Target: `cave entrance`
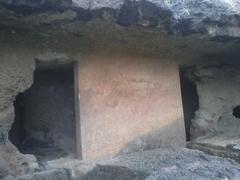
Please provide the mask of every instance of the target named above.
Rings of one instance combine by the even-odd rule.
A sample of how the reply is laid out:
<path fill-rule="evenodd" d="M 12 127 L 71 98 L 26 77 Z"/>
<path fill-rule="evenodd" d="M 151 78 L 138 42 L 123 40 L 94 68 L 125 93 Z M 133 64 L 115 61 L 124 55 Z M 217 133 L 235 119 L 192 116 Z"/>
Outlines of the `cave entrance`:
<path fill-rule="evenodd" d="M 199 102 L 196 85 L 190 80 L 186 77 L 186 75 L 187 69 L 183 68 L 180 68 L 180 80 L 181 84 L 182 100 L 184 116 L 185 127 L 186 133 L 186 137 L 187 141 L 190 141 L 191 137 L 190 136 L 190 131 L 191 123 L 194 117 L 196 110 L 200 109 L 199 108 Z"/>
<path fill-rule="evenodd" d="M 73 64 L 58 66 L 53 66 L 43 63 L 44 64 L 38 63 L 37 68 L 34 73 L 34 83 L 31 88 L 17 96 L 14 103 L 15 111 L 15 121 L 9 133 L 9 137 L 13 144 L 24 154 L 33 154 L 41 161 L 56 159 L 62 157 L 70 156 L 71 157 L 76 155 L 76 120 L 75 105 L 74 68 Z"/>

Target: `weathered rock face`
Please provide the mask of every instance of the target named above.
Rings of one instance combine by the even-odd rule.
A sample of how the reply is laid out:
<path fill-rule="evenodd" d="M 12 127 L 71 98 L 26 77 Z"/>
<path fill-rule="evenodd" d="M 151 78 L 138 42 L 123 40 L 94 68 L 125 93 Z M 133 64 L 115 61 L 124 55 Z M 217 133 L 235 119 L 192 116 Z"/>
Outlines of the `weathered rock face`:
<path fill-rule="evenodd" d="M 14 113 L 13 104 L 12 104 L 17 93 L 22 91 L 30 86 L 32 82 L 32 72 L 34 68 L 33 64 L 29 60 L 27 54 L 25 57 L 25 61 L 20 61 L 17 59 L 23 57 L 23 53 L 17 53 L 14 55 L 8 55 L 4 53 L 4 50 L 2 49 L 1 62 L 0 70 L 1 68 L 0 83 L 1 88 L 0 93 L 0 99 L 1 103 L 0 108 L 1 113 L 0 114 L 0 123 L 1 121 L 0 130 L 1 137 L 0 144 L 0 148 L 1 154 L 0 158 L 1 164 L 0 176 L 7 175 L 11 170 L 13 174 L 17 174 L 24 173 L 31 166 L 36 163 L 36 159 L 33 157 L 28 157 L 21 154 L 18 151 L 11 143 L 8 139 L 8 133 L 14 120 Z M 11 167 L 17 167 L 13 172 Z"/>
<path fill-rule="evenodd" d="M 52 180 L 69 180 L 71 179 L 69 173 L 66 169 L 55 169 L 53 170 L 47 170 L 42 172 L 38 172 L 30 174 L 28 174 L 16 177 L 10 176 L 9 176 L 3 179 L 5 180 L 37 180 L 35 179 L 47 180 L 51 179 Z"/>
<path fill-rule="evenodd" d="M 191 120 L 191 136 L 192 142 L 187 145 L 191 148 L 199 149 L 210 154 L 234 159 L 239 162 L 240 161 L 239 150 L 240 139 L 239 128 L 240 127 L 239 120 L 239 101 L 240 103 L 239 94 L 240 85 L 239 80 L 240 75 L 238 70 L 240 66 L 237 57 L 231 56 L 225 56 L 221 57 L 219 55 L 216 59 L 210 62 L 211 57 L 205 63 L 198 63 L 188 70 L 188 74 L 187 77 L 196 84 L 197 88 L 199 108 L 195 113 L 195 117 Z"/>
<path fill-rule="evenodd" d="M 27 13 L 23 11 L 30 8 L 31 12 L 34 14 L 33 8 L 42 10 L 61 9 L 73 9 L 74 12 L 80 13 L 78 16 L 86 20 L 97 17 L 105 18 L 110 15 L 121 25 L 136 25 L 136 24 L 144 26 L 164 27 L 167 33 L 172 33 L 189 34 L 196 33 L 207 34 L 214 37 L 219 36 L 238 37 L 240 36 L 239 25 L 239 13 L 240 6 L 237 0 L 233 0 L 229 1 L 223 0 L 220 1 L 216 0 L 207 1 L 203 0 L 199 1 L 193 0 L 189 1 L 171 0 L 139 0 L 135 1 L 131 0 L 106 0 L 102 1 L 94 0 L 63 0 L 59 1 L 53 0 L 39 0 L 35 1 L 29 0 L 12 1 L 6 0 L 1 0 L 0 2 L 10 8 L 17 9 L 17 8 L 22 9 L 22 13 Z"/>
<path fill-rule="evenodd" d="M 22 174 L 28 172 L 33 172 L 39 169 L 37 161 L 35 157 L 31 155 L 24 155 L 19 152 L 15 146 L 10 142 L 8 137 L 8 133 L 14 121 L 14 116 L 15 116 L 13 103 L 18 93 L 23 92 L 31 86 L 33 82 L 33 72 L 35 68 L 35 59 L 37 58 L 43 61 L 58 59 L 58 60 L 63 61 L 64 57 L 60 54 L 54 55 L 56 54 L 52 53 L 46 55 L 42 54 L 42 56 L 36 57 L 34 51 L 27 49 L 15 49 L 14 54 L 11 49 L 3 48 L 1 49 L 0 84 L 1 88 L 0 93 L 0 138 L 0 173 L 0 177 L 8 175 L 17 175 Z"/>
<path fill-rule="evenodd" d="M 209 180 L 214 179 L 220 180 L 225 178 L 232 179 L 239 179 L 240 173 L 239 164 L 235 161 L 218 157 L 210 156 L 202 152 L 195 150 L 191 150 L 183 148 L 176 149 L 178 150 L 170 149 L 159 149 L 128 154 L 115 157 L 110 159 L 100 160 L 95 163 L 82 163 L 76 160 L 74 161 L 69 161 L 65 159 L 49 162 L 49 167 L 56 168 L 65 168 L 70 170 L 73 178 L 87 180 L 110 180 L 114 179 L 121 180 L 158 180 L 165 179 L 169 180 L 176 179 L 183 180 L 188 179 L 192 180 L 197 179 L 205 179 Z"/>
<path fill-rule="evenodd" d="M 59 1 L 53 0 L 0 0 L 0 50 L 1 54 L 0 63 L 0 177 L 9 174 L 15 175 L 33 171 L 38 168 L 34 157 L 20 154 L 8 139 L 8 133 L 14 120 L 14 113 L 13 102 L 17 94 L 29 88 L 33 82 L 33 73 L 36 60 L 58 62 L 67 62 L 73 60 L 80 60 L 90 54 L 105 54 L 117 56 L 131 55 L 137 57 L 153 57 L 175 60 L 181 65 L 195 64 L 199 62 L 217 60 L 229 58 L 238 61 L 239 54 L 240 20 L 240 5 L 238 0 L 208 0 L 191 0 L 187 1 L 173 0 L 150 0 L 142 1 L 106 0 L 100 1 L 94 0 L 63 0 Z M 198 89 L 200 107 L 196 114 L 193 124 L 191 137 L 196 137 L 224 132 L 223 138 L 228 137 L 239 137 L 238 130 L 240 124 L 237 118 L 232 115 L 232 109 L 240 104 L 238 96 L 239 84 L 239 74 L 236 67 L 230 66 L 205 66 L 199 65 L 192 74 Z"/>
<path fill-rule="evenodd" d="M 191 135 L 193 142 L 189 144 L 189 147 L 200 149 L 207 153 L 224 157 L 228 157 L 240 161 L 239 156 L 239 150 L 240 138 L 239 130 L 240 126 L 239 102 L 240 104 L 239 93 L 240 85 L 239 80 L 240 76 L 239 71 L 239 63 L 228 57 L 228 60 L 199 64 L 189 72 L 189 77 L 194 81 L 197 86 L 199 101 L 199 109 L 195 113 L 195 118 L 192 120 Z"/>
<path fill-rule="evenodd" d="M 206 135 L 207 134 L 209 135 L 218 134 L 223 137 L 229 138 L 234 137 L 236 138 L 239 137 L 239 131 L 238 131 L 240 124 L 239 117 L 234 116 L 234 108 L 238 106 L 240 102 L 239 93 L 240 85 L 239 80 L 240 76 L 238 64 L 231 64 L 228 62 L 223 63 L 219 62 L 211 65 L 211 64 L 200 65 L 193 69 L 191 75 L 197 86 L 198 93 L 199 99 L 199 110 L 195 114 L 195 119 L 193 120 L 192 135 L 197 137 Z"/>
<path fill-rule="evenodd" d="M 103 174 L 102 176 L 111 174 L 111 168 L 108 169 L 103 167 L 114 165 L 118 167 L 125 167 L 143 173 L 147 174 L 146 180 L 170 179 L 178 179 L 182 180 L 187 179 L 223 179 L 221 178 L 238 179 L 239 177 L 239 166 L 235 162 L 220 158 L 216 157 L 209 156 L 201 152 L 197 151 L 193 151 L 186 149 L 173 150 L 169 150 L 161 149 L 163 150 L 145 151 L 147 152 L 134 153 L 127 156 L 119 156 L 112 160 L 108 160 L 99 163 L 101 168 L 97 168 L 92 170 L 86 177 L 92 177 Z M 223 170 L 227 167 L 227 171 Z M 236 165 L 234 168 L 234 163 Z"/>
<path fill-rule="evenodd" d="M 12 44 L 16 43 L 20 46 L 31 46 L 40 49 L 56 49 L 60 51 L 75 53 L 87 54 L 95 52 L 102 53 L 129 53 L 139 55 L 161 57 L 174 57 L 183 61 L 187 61 L 190 59 L 200 59 L 202 54 L 206 53 L 227 52 L 238 51 L 239 33 L 239 5 L 236 1 L 195 1 L 163 0 L 129 1 L 119 0 L 111 1 L 107 0 L 103 1 L 74 1 L 66 0 L 58 1 L 50 0 L 32 1 L 28 0 L 20 1 L 11 1 L 1 0 L 0 11 L 0 35 L 0 39 L 2 43 Z M 219 45 L 218 41 L 227 43 Z"/>

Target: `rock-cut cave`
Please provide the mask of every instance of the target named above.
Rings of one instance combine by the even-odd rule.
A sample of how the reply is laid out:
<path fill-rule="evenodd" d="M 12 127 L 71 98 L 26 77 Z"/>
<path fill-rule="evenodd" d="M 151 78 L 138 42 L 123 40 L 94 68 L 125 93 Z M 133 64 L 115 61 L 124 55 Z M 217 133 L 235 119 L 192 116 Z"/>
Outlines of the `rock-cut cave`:
<path fill-rule="evenodd" d="M 62 66 L 64 67 L 51 68 L 41 67 L 36 69 L 34 73 L 34 83 L 29 89 L 17 96 L 14 103 L 15 111 L 15 121 L 9 133 L 10 140 L 14 143 L 23 154 L 34 154 L 40 161 L 49 160 L 67 156 L 70 155 L 74 156 L 76 149 L 75 119 L 74 86 L 74 74 L 72 65 Z"/>
<path fill-rule="evenodd" d="M 138 180 L 179 179 L 240 179 L 240 60 L 240 0 L 58 0 L 0 0 L 0 179 L 9 180 L 67 180 L 80 179 L 95 180 L 134 179 Z"/>

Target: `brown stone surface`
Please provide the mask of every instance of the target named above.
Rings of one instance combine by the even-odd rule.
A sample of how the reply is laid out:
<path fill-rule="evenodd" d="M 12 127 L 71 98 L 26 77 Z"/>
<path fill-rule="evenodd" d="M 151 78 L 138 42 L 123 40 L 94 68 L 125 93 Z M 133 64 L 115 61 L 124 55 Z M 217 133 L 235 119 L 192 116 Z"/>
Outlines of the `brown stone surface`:
<path fill-rule="evenodd" d="M 185 146 L 185 134 L 182 107 L 178 68 L 175 62 L 152 59 L 116 58 L 111 58 L 88 57 L 79 64 L 80 110 L 82 153 L 82 159 L 95 159 L 104 157 L 110 155 L 115 155 L 122 153 L 155 148 L 159 147 L 178 146 Z"/>

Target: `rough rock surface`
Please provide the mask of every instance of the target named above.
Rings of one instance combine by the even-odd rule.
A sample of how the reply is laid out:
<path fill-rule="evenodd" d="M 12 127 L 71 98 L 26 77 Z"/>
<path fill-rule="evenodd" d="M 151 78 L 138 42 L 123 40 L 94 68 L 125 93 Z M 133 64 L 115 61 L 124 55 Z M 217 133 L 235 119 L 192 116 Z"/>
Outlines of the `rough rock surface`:
<path fill-rule="evenodd" d="M 224 0 L 203 0 L 199 1 L 195 0 L 186 1 L 176 0 L 144 0 L 146 1 L 138 0 L 105 0 L 101 1 L 97 0 L 63 0 L 59 1 L 53 0 L 39 0 L 35 1 L 29 0 L 21 0 L 17 1 L 1 0 L 0 2 L 10 8 L 22 7 L 42 9 L 72 9 L 77 12 L 79 9 L 83 10 L 81 14 L 83 19 L 90 19 L 95 16 L 105 17 L 110 14 L 98 9 L 105 9 L 116 18 L 117 22 L 123 25 L 132 25 L 137 24 L 145 26 L 163 26 L 168 33 L 179 33 L 184 34 L 199 33 L 208 34 L 212 36 L 219 36 L 238 37 L 240 36 L 239 23 L 240 5 L 238 0 L 230 0 L 232 1 Z M 96 10 L 101 13 L 91 13 L 91 11 Z"/>
<path fill-rule="evenodd" d="M 206 135 L 211 136 L 216 135 L 221 138 L 216 143 L 220 145 L 225 144 L 227 139 L 230 143 L 235 144 L 239 143 L 239 131 L 240 123 L 239 118 L 235 117 L 233 113 L 233 109 L 239 105 L 240 101 L 239 93 L 240 85 L 239 80 L 240 76 L 238 63 L 234 63 L 230 59 L 227 61 L 221 61 L 209 63 L 210 62 L 197 65 L 189 73 L 192 79 L 196 83 L 199 99 L 199 110 L 195 114 L 195 118 L 192 123 L 192 133 L 197 137 Z M 229 140 L 233 138 L 231 143 Z"/>
<path fill-rule="evenodd" d="M 39 166 L 35 157 L 31 155 L 24 155 L 20 153 L 16 147 L 12 144 L 8 138 L 8 133 L 14 121 L 14 108 L 13 103 L 18 93 L 22 92 L 27 89 L 32 85 L 33 81 L 33 72 L 35 68 L 35 59 L 37 58 L 43 61 L 51 60 L 53 61 L 57 56 L 58 61 L 62 61 L 67 60 L 61 54 L 57 54 L 51 53 L 47 55 L 48 58 L 43 54 L 40 56 L 33 55 L 34 51 L 21 49 L 15 49 L 14 53 L 11 54 L 12 50 L 4 47 L 1 51 L 1 56 L 0 63 L 1 61 L 0 72 L 0 135 L 0 178 L 9 175 L 21 175 L 21 174 L 33 172 L 39 169 Z"/>
<path fill-rule="evenodd" d="M 0 158 L 1 165 L 0 170 L 0 176 L 21 174 L 34 171 L 37 167 L 35 167 L 36 159 L 20 154 L 8 139 L 8 132 L 14 120 L 14 113 L 13 102 L 17 94 L 26 90 L 32 85 L 35 60 L 52 61 L 66 61 L 70 59 L 79 60 L 86 54 L 101 53 L 105 54 L 143 56 L 174 59 L 184 65 L 188 62 L 205 61 L 209 62 L 213 59 L 225 58 L 230 61 L 239 60 L 240 14 L 239 0 L 191 0 L 187 1 L 175 0 L 148 0 L 144 1 L 122 0 L 41 0 L 0 0 L 0 46 L 1 50 L 0 67 Z M 200 98 L 200 107 L 193 124 L 194 134 L 199 137 L 209 132 L 223 134 L 223 138 L 217 142 L 222 142 L 226 136 L 235 137 L 239 135 L 238 131 L 239 125 L 238 120 L 231 115 L 230 110 L 238 104 L 238 70 L 231 70 L 220 67 L 214 68 L 200 67 L 196 76 L 203 80 L 196 81 Z M 219 92 L 215 92 L 217 88 Z"/>
<path fill-rule="evenodd" d="M 193 141 L 190 145 L 191 148 L 201 149 L 205 152 L 215 155 L 232 158 L 239 162 L 240 159 L 239 152 L 240 136 L 239 130 L 240 126 L 240 111 L 238 111 L 240 100 L 239 96 L 240 84 L 239 78 L 240 78 L 239 68 L 240 66 L 238 61 L 234 61 L 230 58 L 218 58 L 218 61 L 200 63 L 190 70 L 188 76 L 196 84 L 199 98 L 199 109 L 195 113 L 195 118 L 192 120 L 191 135 Z M 233 109 L 237 108 L 237 110 Z"/>
<path fill-rule="evenodd" d="M 64 169 L 57 169 L 55 170 L 48 170 L 40 172 L 29 174 L 24 175 L 16 177 L 10 176 L 7 177 L 2 180 L 70 180 L 70 177 L 68 171 Z"/>
<path fill-rule="evenodd" d="M 94 164 L 92 163 L 86 164 L 78 162 L 67 163 L 67 159 L 49 163 L 49 167 L 60 167 L 69 168 L 72 173 L 72 178 L 87 180 L 111 180 L 115 179 L 120 180 L 141 180 L 145 179 L 148 180 L 177 179 L 182 180 L 186 179 L 193 180 L 227 179 L 236 180 L 240 178 L 240 165 L 234 161 L 222 158 L 211 156 L 196 150 L 191 150 L 183 148 L 184 149 L 159 149 L 150 151 L 146 151 L 124 155 L 119 156 L 109 159 L 101 160 Z"/>
<path fill-rule="evenodd" d="M 59 1 L 53 0 L 39 0 L 35 1 L 29 0 L 21 0 L 17 1 L 1 0 L 0 2 L 3 6 L 2 11 L 0 7 L 0 12 L 7 21 L 3 21 L 0 23 L 7 27 L 11 26 L 11 22 L 18 21 L 22 24 L 16 23 L 20 26 L 29 29 L 30 25 L 38 23 L 43 24 L 55 24 L 61 22 L 61 21 L 65 23 L 72 21 L 88 21 L 96 18 L 105 19 L 112 19 L 117 23 L 124 26 L 134 25 L 138 25 L 146 27 L 153 27 L 162 29 L 169 34 L 179 34 L 184 35 L 195 34 L 195 33 L 208 35 L 215 40 L 219 41 L 234 40 L 231 38 L 240 38 L 240 32 L 239 26 L 240 20 L 240 5 L 238 0 L 203 0 L 199 1 L 195 0 L 186 1 L 176 0 L 106 0 L 102 1 L 96 0 L 63 0 Z M 19 20 L 19 13 L 21 18 Z"/>
<path fill-rule="evenodd" d="M 36 163 L 36 158 L 30 155 L 24 155 L 19 152 L 16 147 L 14 147 L 8 138 L 8 133 L 14 120 L 14 113 L 13 102 L 18 92 L 21 92 L 26 88 L 30 87 L 32 80 L 32 73 L 34 66 L 26 53 L 24 56 L 26 61 L 18 61 L 18 58 L 20 58 L 24 55 L 21 53 L 17 53 L 17 51 L 15 55 L 10 55 L 5 54 L 3 49 L 1 58 L 0 75 L 0 110 L 0 143 L 0 178 L 9 174 L 15 175 L 33 171 L 38 168 L 37 161 Z"/>
<path fill-rule="evenodd" d="M 1 177 L 8 174 L 12 175 L 21 174 L 28 172 L 33 172 L 36 168 L 36 158 L 28 158 L 28 156 L 22 155 L 11 143 L 8 138 L 8 133 L 14 121 L 14 110 L 13 103 L 18 93 L 23 92 L 31 86 L 33 82 L 33 73 L 35 68 L 35 64 L 36 60 L 44 62 L 50 61 L 56 63 L 60 63 L 69 62 L 73 60 L 80 60 L 83 58 L 79 55 L 77 55 L 68 50 L 60 48 L 61 49 L 56 49 L 49 47 L 46 43 L 46 47 L 37 49 L 36 47 L 31 47 L 29 44 L 23 47 L 22 41 L 26 41 L 26 39 L 19 41 L 19 44 L 13 44 L 11 45 L 0 42 L 1 54 L 0 63 L 1 61 L 0 72 L 0 139 L 0 150 L 1 152 L 0 161 L 3 165 L 0 170 Z M 81 49 L 75 48 L 79 46 L 71 46 L 67 43 L 61 43 L 57 43 L 58 45 L 63 44 L 70 47 L 71 50 L 81 53 Z M 150 50 L 154 50 L 156 52 L 163 52 L 164 50 L 159 51 L 150 48 Z M 165 54 L 170 54 L 167 50 Z M 142 36 L 138 35 L 136 39 Z M 175 47 L 173 51 L 178 50 Z M 147 47 L 142 49 L 148 49 Z M 192 53 L 190 56 L 193 57 Z M 143 48 L 141 46 L 140 50 Z"/>

